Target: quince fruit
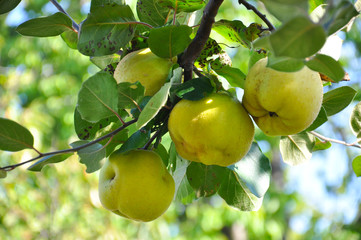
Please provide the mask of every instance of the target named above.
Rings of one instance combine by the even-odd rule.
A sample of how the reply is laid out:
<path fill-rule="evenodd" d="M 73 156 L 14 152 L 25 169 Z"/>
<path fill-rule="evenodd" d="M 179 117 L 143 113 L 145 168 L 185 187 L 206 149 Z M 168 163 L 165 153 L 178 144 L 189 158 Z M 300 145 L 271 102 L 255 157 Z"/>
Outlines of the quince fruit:
<path fill-rule="evenodd" d="M 132 83 L 139 82 L 145 87 L 145 95 L 150 96 L 154 95 L 164 84 L 168 76 L 169 71 L 172 66 L 176 60 L 176 56 L 172 59 L 161 58 L 152 53 L 150 49 L 146 48 L 147 49 L 143 49 L 129 53 L 119 62 L 116 68 L 114 73 L 114 77 L 118 83 L 124 82 L 128 82 Z"/>
<path fill-rule="evenodd" d="M 178 153 L 182 157 L 188 160 L 202 163 L 208 165 L 228 166 L 238 161 L 249 151 L 254 135 L 254 126 L 250 117 L 243 107 L 241 103 L 225 94 L 214 93 L 197 101 L 192 101 L 183 99 L 175 105 L 170 114 L 168 125 L 169 132 Z"/>
<path fill-rule="evenodd" d="M 305 66 L 301 70 L 294 72 L 280 72 L 267 67 L 267 58 L 263 58 L 254 64 L 247 75 L 244 87 L 244 93 L 242 102 L 246 109 L 252 116 L 257 125 L 266 135 L 275 136 L 282 136 L 296 134 L 306 129 L 316 119 L 321 107 L 323 96 L 323 85 L 319 73 L 311 70 Z"/>
<path fill-rule="evenodd" d="M 167 170 L 160 156 L 155 152 L 147 150 L 132 150 L 125 153 L 114 152 L 106 161 L 100 172 L 99 179 L 99 195 L 102 205 L 107 209 L 119 215 L 133 220 L 146 222 L 154 220 L 163 214 L 168 208 L 172 202 L 175 190 L 175 184 L 174 180 Z"/>

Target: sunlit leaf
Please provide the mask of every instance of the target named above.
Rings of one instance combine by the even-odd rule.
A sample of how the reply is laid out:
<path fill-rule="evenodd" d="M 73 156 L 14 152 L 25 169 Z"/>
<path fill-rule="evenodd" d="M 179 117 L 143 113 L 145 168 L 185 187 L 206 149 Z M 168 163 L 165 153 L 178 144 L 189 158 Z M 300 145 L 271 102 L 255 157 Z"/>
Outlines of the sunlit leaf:
<path fill-rule="evenodd" d="M 283 161 L 290 165 L 297 165 L 305 162 L 311 159 L 312 155 L 312 151 L 315 144 L 315 137 L 309 133 L 303 132 L 298 134 L 287 136 L 282 136 L 280 142 L 280 149 Z"/>
<path fill-rule="evenodd" d="M 118 98 L 117 85 L 115 80 L 109 73 L 99 72 L 88 79 L 83 83 L 81 88 L 78 94 L 77 108 L 82 118 L 87 121 L 95 123 L 105 118 L 113 116 L 117 113 L 118 109 Z"/>
<path fill-rule="evenodd" d="M 162 26 L 166 23 L 167 17 L 169 11 L 170 10 L 161 6 L 160 5 L 158 0 L 138 0 L 136 8 L 138 17 L 143 22 L 150 24 L 155 27 Z"/>
<path fill-rule="evenodd" d="M 105 158 L 106 154 L 106 151 L 104 146 L 98 143 L 96 143 L 81 149 L 77 151 L 77 153 L 80 159 L 80 163 L 82 163 L 86 165 L 86 172 L 89 173 L 95 172 L 101 168 L 101 163 L 100 165 L 101 160 Z M 90 141 L 77 141 L 70 144 L 72 148 L 75 148 L 83 145 L 89 142 Z"/>
<path fill-rule="evenodd" d="M 90 57 L 91 62 L 93 63 L 102 70 L 103 70 L 111 64 L 114 64 L 120 61 L 120 55 L 116 54 L 112 54 L 110 55 L 102 56 L 98 56 Z M 115 69 L 116 68 L 114 68 L 113 73 Z"/>
<path fill-rule="evenodd" d="M 192 12 L 202 8 L 205 5 L 206 1 L 204 0 L 159 0 L 158 2 L 161 7 L 177 10 L 179 12 Z"/>
<path fill-rule="evenodd" d="M 354 160 L 353 158 L 352 165 L 353 170 L 358 178 L 359 177 L 361 176 L 361 156 L 357 156 Z"/>
<path fill-rule="evenodd" d="M 14 9 L 21 1 L 22 0 L 0 0 L 0 14 L 3 14 L 8 12 Z"/>
<path fill-rule="evenodd" d="M 331 142 L 326 141 L 322 141 L 317 138 L 316 137 L 316 141 L 314 146 L 312 150 L 312 152 L 323 150 L 329 149 L 332 145 Z"/>
<path fill-rule="evenodd" d="M 321 54 L 317 54 L 305 63 L 311 69 L 317 72 L 319 72 L 327 76 L 332 80 L 335 82 L 338 82 L 343 79 L 345 73 L 339 62 L 335 60 L 331 57 L 326 55 Z"/>
<path fill-rule="evenodd" d="M 137 124 L 137 128 L 139 129 L 145 126 L 161 109 L 166 103 L 166 102 L 168 98 L 169 92 L 171 85 L 170 83 L 166 83 L 149 101 L 141 113 L 138 118 Z"/>
<path fill-rule="evenodd" d="M 270 183 L 271 173 L 271 167 L 269 159 L 263 154 L 257 144 L 253 143 L 248 153 L 239 161 L 233 165 L 229 166 L 228 168 L 235 172 L 240 179 L 244 182 L 247 187 L 256 197 L 261 198 L 266 192 L 269 187 Z"/>
<path fill-rule="evenodd" d="M 314 54 L 321 49 L 324 44 L 326 40 L 326 35 L 321 25 L 315 24 L 310 20 L 306 17 L 300 16 L 292 19 L 280 27 L 280 28 L 270 35 L 269 40 L 273 51 L 276 56 L 283 56 L 295 58 L 305 58 L 310 56 Z"/>
<path fill-rule="evenodd" d="M 17 123 L 11 120 L 3 118 L 0 118 L 0 149 L 6 151 L 19 151 L 28 148 L 33 148 L 34 139 L 32 135 L 29 130 Z"/>
<path fill-rule="evenodd" d="M 93 7 L 86 20 L 82 22 L 79 34 L 78 48 L 81 53 L 88 56 L 99 56 L 112 54 L 120 50 L 120 48 L 125 46 L 133 37 L 135 27 L 133 24 L 135 19 L 131 9 L 128 5 L 107 4 L 107 5 Z"/>
<path fill-rule="evenodd" d="M 184 51 L 191 41 L 190 35 L 192 32 L 192 28 L 188 26 L 184 25 L 177 26 L 173 25 L 172 26 L 168 26 L 157 28 L 151 29 L 148 41 L 149 47 L 153 53 L 163 58 L 171 58 L 178 55 Z"/>
<path fill-rule="evenodd" d="M 73 31 L 71 19 L 65 14 L 60 12 L 59 12 L 47 17 L 42 17 L 29 20 L 23 23 L 16 28 L 16 31 L 23 35 L 27 36 L 44 37 L 56 36 L 61 34 L 66 31 Z"/>
<path fill-rule="evenodd" d="M 281 21 L 284 22 L 296 16 L 307 16 L 308 12 L 308 0 L 261 0 L 265 5 L 268 11 L 277 18 Z"/>
<path fill-rule="evenodd" d="M 322 105 L 325 109 L 327 114 L 327 116 L 331 116 L 341 111 L 345 108 L 351 103 L 355 96 L 357 92 L 352 88 L 348 86 L 343 86 L 332 90 L 325 93 L 323 97 L 323 101 Z"/>
<path fill-rule="evenodd" d="M 77 32 L 71 31 L 66 31 L 61 34 L 61 37 L 63 40 L 67 45 L 69 47 L 73 49 L 77 49 L 78 37 L 78 36 Z"/>
<path fill-rule="evenodd" d="M 356 136 L 359 141 L 361 138 L 361 102 L 359 102 L 354 108 L 351 114 L 350 120 L 350 124 L 353 132 Z"/>
<path fill-rule="evenodd" d="M 28 170 L 33 171 L 41 171 L 44 166 L 53 163 L 57 163 L 61 162 L 65 160 L 73 154 L 74 153 L 68 153 L 64 154 L 59 154 L 51 155 L 44 157 L 40 160 L 36 162 L 29 167 L 28 166 Z"/>

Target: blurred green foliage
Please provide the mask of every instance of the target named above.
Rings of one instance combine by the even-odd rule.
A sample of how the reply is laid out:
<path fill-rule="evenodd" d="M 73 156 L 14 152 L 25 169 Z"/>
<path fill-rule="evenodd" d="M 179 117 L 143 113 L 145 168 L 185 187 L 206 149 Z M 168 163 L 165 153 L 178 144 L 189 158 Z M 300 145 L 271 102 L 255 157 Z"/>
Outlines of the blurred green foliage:
<path fill-rule="evenodd" d="M 28 172 L 22 167 L 10 172 L 7 178 L 0 180 L 0 239 L 143 239 L 177 239 L 181 240 L 192 239 L 352 239 L 360 239 L 360 221 L 345 227 L 339 222 L 334 222 L 329 228 L 318 230 L 316 224 L 322 216 L 317 210 L 309 207 L 297 193 L 287 193 L 284 188 L 284 169 L 280 162 L 278 148 L 278 139 L 256 134 L 256 140 L 268 143 L 269 149 L 264 153 L 272 159 L 273 177 L 270 189 L 266 195 L 262 208 L 257 212 L 241 212 L 226 205 L 220 197 L 212 197 L 197 201 L 186 206 L 179 202 L 174 202 L 163 217 L 149 223 L 136 223 L 120 217 L 102 208 L 97 195 L 97 173 L 87 174 L 84 165 L 79 163 L 76 155 L 64 162 L 44 167 L 41 173 Z M 0 15 L 0 116 L 12 119 L 29 128 L 35 137 L 35 146 L 44 152 L 52 150 L 68 148 L 68 143 L 76 140 L 73 122 L 73 114 L 79 89 L 82 82 L 97 71 L 96 67 L 84 56 L 77 51 L 69 49 L 60 37 L 44 38 L 35 38 L 23 37 L 16 33 L 14 27 L 9 27 L 5 22 L 8 15 Z M 236 1 L 224 1 L 217 19 L 241 19 L 246 24 L 260 21 L 255 15 L 240 7 Z M 312 215 L 310 227 L 304 234 L 297 233 L 290 228 L 290 218 L 311 209 Z M 234 46 L 238 48 L 229 50 L 234 66 L 247 73 L 249 54 L 245 48 Z M 1 166 L 17 163 L 31 158 L 32 151 L 14 153 L 0 152 L 0 162 Z M 30 18 L 44 15 L 44 6 L 48 1 L 23 1 Z M 359 57 L 361 44 L 359 20 L 350 33 L 345 36 L 353 43 Z M 79 22 L 86 17 L 81 10 L 81 2 L 61 1 L 70 4 L 69 13 Z M 350 61 L 343 59 L 345 65 Z"/>

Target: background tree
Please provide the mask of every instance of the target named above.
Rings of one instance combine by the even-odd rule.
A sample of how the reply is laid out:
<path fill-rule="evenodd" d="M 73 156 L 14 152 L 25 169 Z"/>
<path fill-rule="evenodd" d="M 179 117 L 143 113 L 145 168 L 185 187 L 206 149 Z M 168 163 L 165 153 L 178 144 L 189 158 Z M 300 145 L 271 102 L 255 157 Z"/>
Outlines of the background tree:
<path fill-rule="evenodd" d="M 1 1 L 2 33 L 0 37 L 2 74 L 0 79 L 1 133 L 1 149 L 14 151 L 28 148 L 33 135 L 35 149 L 13 153 L 3 152 L 1 156 L 1 175 L 5 177 L 1 185 L 0 229 L 2 236 L 21 239 L 44 238 L 72 238 L 75 234 L 85 238 L 105 238 L 109 236 L 164 239 L 200 237 L 235 238 L 238 233 L 252 239 L 309 238 L 359 238 L 360 223 L 359 196 L 355 184 L 359 183 L 354 174 L 359 175 L 358 144 L 346 144 L 357 140 L 348 127 L 348 119 L 359 98 L 356 93 L 359 88 L 357 73 L 360 41 L 358 10 L 359 2 L 343 1 L 291 1 L 233 2 L 209 1 L 207 7 L 205 2 L 182 2 L 176 8 L 173 1 L 164 1 L 156 5 L 162 15 L 156 16 L 148 15 L 149 1 L 139 2 L 137 10 L 134 1 L 129 9 L 119 1 L 93 1 L 84 5 L 80 3 L 60 2 L 69 16 L 57 12 L 66 12 L 54 1 L 22 2 L 12 11 L 19 1 Z M 255 139 L 260 146 L 265 157 L 259 158 L 272 163 L 272 180 L 261 207 L 257 212 L 242 212 L 229 207 L 217 194 L 209 197 L 203 187 L 213 188 L 208 182 L 193 186 L 183 180 L 175 202 L 163 217 L 149 224 L 134 223 L 109 214 L 101 208 L 97 198 L 97 175 L 88 173 L 98 169 L 101 165 L 93 164 L 105 157 L 89 158 L 86 154 L 93 151 L 79 144 L 80 165 L 76 155 L 68 154 L 76 150 L 65 150 L 67 154 L 55 156 L 47 153 L 69 148 L 68 143 L 79 141 L 79 122 L 74 121 L 74 109 L 80 96 L 82 82 L 86 82 L 100 70 L 108 66 L 107 71 L 119 61 L 121 47 L 123 56 L 129 51 L 149 46 L 156 54 L 170 56 L 163 44 L 179 49 L 179 64 L 184 70 L 185 83 L 178 89 L 183 90 L 194 88 L 196 97 L 210 86 L 201 81 L 191 81 L 194 59 L 198 69 L 216 84 L 219 78 L 230 92 L 240 88 L 253 58 L 268 49 L 275 56 L 272 67 L 286 71 L 293 71 L 301 65 L 305 64 L 324 74 L 329 82 L 342 82 L 329 84 L 324 89 L 324 107 L 317 120 L 316 132 L 281 138 L 268 137 L 258 130 Z M 342 143 L 341 150 L 347 168 L 341 173 L 342 183 L 327 186 L 327 194 L 342 196 L 354 200 L 354 213 L 350 219 L 341 215 L 329 220 L 323 211 L 309 205 L 286 181 L 291 176 L 286 173 L 292 168 L 283 164 L 282 160 L 292 164 L 307 161 L 315 150 L 323 150 L 330 147 L 330 142 Z M 114 28 L 110 32 L 121 34 L 124 29 L 135 34 L 112 51 L 110 47 L 95 53 L 87 51 L 85 42 L 104 38 L 101 34 L 93 36 L 94 27 L 101 32 L 105 30 L 97 22 L 107 22 L 111 20 Z M 152 144 L 149 140 L 158 141 L 150 132 L 159 134 L 160 128 L 151 127 L 153 118 L 161 107 L 161 103 L 156 112 L 143 113 L 144 125 L 150 120 L 146 135 L 137 134 L 136 126 L 131 125 L 126 133 L 118 133 L 120 143 L 136 137 L 125 145 L 130 149 Z M 345 39 L 340 62 L 322 55 L 311 58 L 324 44 L 326 37 L 335 33 Z M 352 112 L 351 125 L 357 138 L 359 133 L 358 116 L 358 107 Z M 201 167 L 182 175 L 186 178 L 193 174 L 201 175 L 210 170 Z M 170 138 L 165 135 L 160 143 L 172 155 Z M 319 152 L 315 152 L 311 161 L 331 163 Z M 21 167 L 24 162 L 36 156 L 29 170 L 42 172 L 32 173 Z M 267 189 L 269 183 L 254 179 L 247 183 Z M 197 19 L 188 25 L 192 27 L 192 34 L 188 29 L 186 21 L 193 10 Z M 178 41 L 161 43 L 170 34 L 177 34 Z M 61 37 L 35 38 L 20 36 L 14 29 L 24 35 L 46 37 L 61 34 Z M 248 205 L 241 203 L 235 206 L 242 210 L 253 210 Z M 350 81 L 345 81 L 341 64 L 350 75 Z M 107 7 L 114 20 L 100 10 L 103 5 Z M 232 60 L 232 67 L 226 64 L 225 49 Z M 111 8 L 127 9 L 125 17 Z M 4 138 L 23 141 L 12 146 Z M 97 128 L 97 137 L 110 133 Z M 220 197 L 229 202 L 233 199 L 229 193 Z M 336 53 L 340 46 L 332 48 L 324 54 Z M 324 153 L 337 151 L 336 143 Z M 134 93 L 133 99 L 142 99 L 142 93 Z M 305 20 L 310 14 L 317 25 Z M 212 40 L 208 40 L 208 33 L 213 25 Z M 203 11 L 209 13 L 204 15 L 202 23 L 197 27 Z M 297 228 L 296 222 L 305 218 L 302 226 Z M 307 158 L 298 156 L 297 148 L 301 150 Z M 13 120 L 27 127 L 31 133 L 19 126 Z M 167 91 L 152 101 L 168 96 Z M 326 9 L 325 17 L 316 18 Z M 138 18 L 131 16 L 130 11 L 137 13 Z M 290 145 L 295 137 L 299 142 Z M 212 26 L 212 19 L 216 14 L 216 21 Z M 80 21 L 83 32 L 77 28 Z M 279 147 L 283 150 L 281 161 Z M 170 24 L 165 24 L 163 15 Z M 260 41 L 253 41 L 261 35 Z M 104 146 L 107 141 L 98 142 Z M 20 23 L 19 16 L 25 17 Z M 345 109 L 342 113 L 329 117 Z M 127 39 L 123 36 L 116 37 L 120 39 Z M 19 24 L 29 19 L 35 19 Z"/>

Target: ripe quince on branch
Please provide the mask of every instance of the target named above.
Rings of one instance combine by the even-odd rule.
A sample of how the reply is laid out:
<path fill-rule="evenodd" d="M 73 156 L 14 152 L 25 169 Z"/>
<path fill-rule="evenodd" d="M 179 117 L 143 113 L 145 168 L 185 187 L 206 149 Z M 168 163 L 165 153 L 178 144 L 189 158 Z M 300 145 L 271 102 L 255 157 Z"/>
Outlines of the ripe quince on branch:
<path fill-rule="evenodd" d="M 121 59 L 116 68 L 114 73 L 114 77 L 118 83 L 124 82 L 128 82 L 132 83 L 139 82 L 145 87 L 145 95 L 150 96 L 154 95 L 164 84 L 167 78 L 170 69 L 175 62 L 177 58 L 169 59 L 165 58 L 161 58 L 152 53 L 150 49 L 146 48 L 147 49 L 143 49 L 129 53 L 125 57 Z"/>
<path fill-rule="evenodd" d="M 248 151 L 254 138 L 254 126 L 251 119 L 241 103 L 226 94 L 214 93 L 197 101 L 192 101 L 183 99 L 175 105 L 170 114 L 168 125 L 169 132 L 178 153 L 182 157 L 188 160 L 202 163 L 208 165 L 228 166 L 240 160 Z"/>
<path fill-rule="evenodd" d="M 251 115 L 258 126 L 266 135 L 275 136 L 282 136 L 295 134 L 301 132 L 311 125 L 318 115 L 322 104 L 323 94 L 323 86 L 319 73 L 311 70 L 305 66 L 300 70 L 295 72 L 281 72 L 267 67 L 267 58 L 263 58 L 254 64 L 251 68 L 246 78 L 242 103 Z"/>

